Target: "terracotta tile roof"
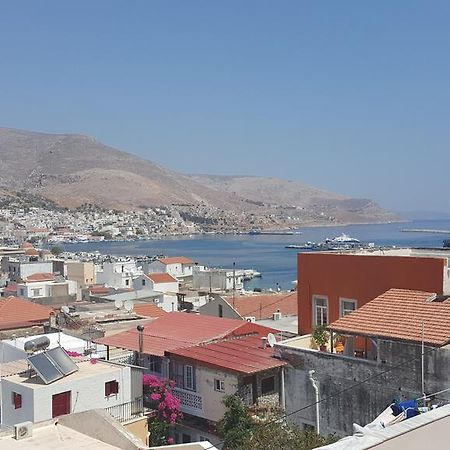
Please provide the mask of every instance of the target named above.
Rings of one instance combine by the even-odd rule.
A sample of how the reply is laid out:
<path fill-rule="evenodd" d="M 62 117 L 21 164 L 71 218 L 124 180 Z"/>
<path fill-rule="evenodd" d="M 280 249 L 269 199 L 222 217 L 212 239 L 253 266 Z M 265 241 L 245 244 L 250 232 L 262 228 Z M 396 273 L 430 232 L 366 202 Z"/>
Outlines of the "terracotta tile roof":
<path fill-rule="evenodd" d="M 160 262 L 166 265 L 179 263 L 184 264 L 194 264 L 194 261 L 186 257 L 180 256 L 182 257 L 171 257 L 163 258 L 159 260 Z"/>
<path fill-rule="evenodd" d="M 34 248 L 33 244 L 32 244 L 29 242 L 25 242 L 20 246 L 24 249 L 32 249 Z"/>
<path fill-rule="evenodd" d="M 36 273 L 29 276 L 24 280 L 27 282 L 31 282 L 50 281 L 54 281 L 55 277 L 53 273 Z"/>
<path fill-rule="evenodd" d="M 50 313 L 53 311 L 52 308 L 34 303 L 18 297 L 11 296 L 4 299 L 0 299 L 0 330 L 6 330 L 18 328 L 23 328 L 43 323 L 48 321 Z"/>
<path fill-rule="evenodd" d="M 294 316 L 298 314 L 297 293 L 295 292 L 286 293 L 281 293 L 261 295 L 248 295 L 235 297 L 234 303 L 232 297 L 226 297 L 226 300 L 242 317 L 254 316 L 258 320 L 272 318 L 273 313 L 279 310 L 283 316 Z"/>
<path fill-rule="evenodd" d="M 229 371 L 250 374 L 286 365 L 286 362 L 274 357 L 274 349 L 268 346 L 263 350 L 260 336 L 245 336 L 204 345 L 200 345 L 174 350 L 167 353 L 189 359 L 198 363 L 220 368 Z"/>
<path fill-rule="evenodd" d="M 89 288 L 89 292 L 92 294 L 108 294 L 113 291 L 113 290 L 114 289 L 103 286 L 96 286 Z"/>
<path fill-rule="evenodd" d="M 450 299 L 434 302 L 429 300 L 435 297 L 433 293 L 400 289 L 391 289 L 367 303 L 362 307 L 329 325 L 329 329 L 343 334 L 347 333 L 369 336 L 376 336 L 414 342 L 422 342 L 422 322 L 424 325 L 424 342 L 429 345 L 440 346 L 450 341 Z"/>
<path fill-rule="evenodd" d="M 153 303 L 148 303 L 146 304 L 135 304 L 133 310 L 133 312 L 140 316 L 145 317 L 160 317 L 165 315 L 169 313 L 165 311 L 164 310 Z"/>
<path fill-rule="evenodd" d="M 170 283 L 177 282 L 178 280 L 169 274 L 167 273 L 148 273 L 150 274 L 145 275 L 155 283 Z"/>
<path fill-rule="evenodd" d="M 236 319 L 229 319 L 179 312 L 171 312 L 156 319 L 145 325 L 144 334 L 144 353 L 152 355 L 163 356 L 165 351 L 173 350 L 178 348 L 187 347 L 201 343 L 209 342 L 228 336 L 234 336 L 246 334 L 256 334 L 264 337 L 269 332 L 275 332 L 270 328 Z M 107 337 L 96 340 L 95 342 L 138 352 L 138 332 L 134 326 L 132 329 Z"/>
<path fill-rule="evenodd" d="M 12 283 L 10 282 L 3 290 L 4 293 L 13 294 L 11 293 L 16 294 L 17 292 L 17 283 Z"/>
<path fill-rule="evenodd" d="M 30 256 L 39 256 L 39 251 L 33 248 L 27 248 L 25 251 L 25 255 Z"/>

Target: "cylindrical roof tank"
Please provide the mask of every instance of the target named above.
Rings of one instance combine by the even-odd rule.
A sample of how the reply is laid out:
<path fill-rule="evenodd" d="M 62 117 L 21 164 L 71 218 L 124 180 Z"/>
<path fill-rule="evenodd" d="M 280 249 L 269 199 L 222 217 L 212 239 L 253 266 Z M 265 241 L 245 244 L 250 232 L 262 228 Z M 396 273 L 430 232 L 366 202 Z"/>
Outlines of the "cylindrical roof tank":
<path fill-rule="evenodd" d="M 25 352 L 29 353 L 33 353 L 40 350 L 44 350 L 50 345 L 50 341 L 48 337 L 46 336 L 42 336 L 37 338 L 29 340 L 24 343 L 24 348 Z"/>

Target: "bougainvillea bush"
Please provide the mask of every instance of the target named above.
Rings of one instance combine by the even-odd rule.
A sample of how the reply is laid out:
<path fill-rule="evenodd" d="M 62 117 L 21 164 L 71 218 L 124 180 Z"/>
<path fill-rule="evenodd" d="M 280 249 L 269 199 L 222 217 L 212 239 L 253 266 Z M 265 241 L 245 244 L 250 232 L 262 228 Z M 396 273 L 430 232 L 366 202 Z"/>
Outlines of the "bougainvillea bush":
<path fill-rule="evenodd" d="M 173 425 L 181 420 L 182 416 L 180 409 L 180 403 L 171 390 L 175 387 L 175 382 L 168 380 L 162 380 L 155 376 L 149 375 L 144 375 L 143 381 L 145 394 L 151 406 L 156 412 L 156 417 L 150 420 L 149 428 L 151 441 L 154 446 L 160 445 L 173 444 L 173 439 L 170 435 L 173 429 Z"/>

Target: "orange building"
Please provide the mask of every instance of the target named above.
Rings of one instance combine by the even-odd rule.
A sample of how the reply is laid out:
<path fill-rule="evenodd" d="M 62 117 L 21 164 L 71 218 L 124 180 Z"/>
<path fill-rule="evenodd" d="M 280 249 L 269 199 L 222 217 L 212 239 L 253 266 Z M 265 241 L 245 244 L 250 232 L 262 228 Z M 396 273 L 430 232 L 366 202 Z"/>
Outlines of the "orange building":
<path fill-rule="evenodd" d="M 396 256 L 384 256 L 326 253 L 298 253 L 298 324 L 299 334 L 310 334 L 316 325 L 329 324 L 392 288 L 398 288 L 431 292 L 442 295 L 444 291 L 444 286 L 448 281 L 447 258 Z"/>

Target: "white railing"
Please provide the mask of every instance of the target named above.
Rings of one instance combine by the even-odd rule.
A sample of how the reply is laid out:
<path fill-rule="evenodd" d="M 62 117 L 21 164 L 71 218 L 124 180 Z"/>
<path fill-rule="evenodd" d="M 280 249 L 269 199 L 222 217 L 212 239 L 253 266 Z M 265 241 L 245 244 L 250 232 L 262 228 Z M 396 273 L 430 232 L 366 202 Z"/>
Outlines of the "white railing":
<path fill-rule="evenodd" d="M 173 391 L 174 396 L 179 400 L 182 412 L 190 413 L 196 415 L 203 415 L 203 405 L 202 396 L 192 392 L 187 391 L 176 388 Z"/>

